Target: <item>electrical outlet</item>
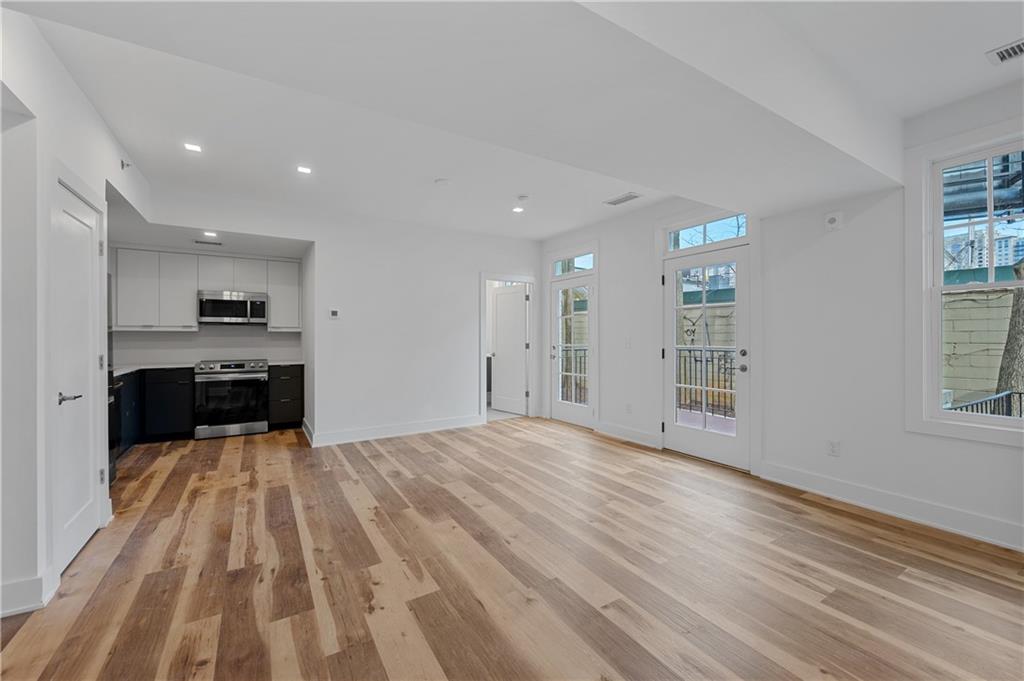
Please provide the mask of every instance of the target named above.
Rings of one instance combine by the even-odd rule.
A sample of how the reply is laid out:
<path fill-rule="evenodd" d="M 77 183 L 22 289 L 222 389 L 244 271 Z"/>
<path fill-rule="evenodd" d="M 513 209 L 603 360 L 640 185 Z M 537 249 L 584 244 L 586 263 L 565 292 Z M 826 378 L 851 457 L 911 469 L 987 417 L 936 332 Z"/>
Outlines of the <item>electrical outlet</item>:
<path fill-rule="evenodd" d="M 837 440 L 828 440 L 826 453 L 830 456 L 835 457 L 840 457 L 840 452 L 841 442 Z"/>
<path fill-rule="evenodd" d="M 332 307 L 329 311 L 329 319 L 336 320 L 340 319 L 340 310 Z"/>
<path fill-rule="evenodd" d="M 628 414 L 632 414 L 632 404 L 630 403 L 626 403 L 625 408 L 625 412 Z"/>

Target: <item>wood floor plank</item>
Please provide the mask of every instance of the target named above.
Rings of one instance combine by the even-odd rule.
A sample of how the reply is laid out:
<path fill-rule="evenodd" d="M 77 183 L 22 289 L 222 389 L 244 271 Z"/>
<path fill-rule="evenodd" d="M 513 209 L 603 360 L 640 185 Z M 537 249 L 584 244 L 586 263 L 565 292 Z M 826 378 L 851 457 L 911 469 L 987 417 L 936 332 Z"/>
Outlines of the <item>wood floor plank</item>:
<path fill-rule="evenodd" d="M 117 681 L 121 679 L 136 679 L 140 681 L 155 678 L 158 665 L 172 617 L 175 603 L 180 593 L 185 573 L 184 566 L 146 574 L 127 614 L 99 676 L 102 681 Z"/>
<path fill-rule="evenodd" d="M 267 528 L 276 545 L 278 563 L 272 578 L 273 590 L 272 611 L 271 620 L 282 619 L 313 608 L 313 601 L 292 503 L 292 497 L 289 485 L 279 485 L 266 489 L 266 522 Z"/>
<path fill-rule="evenodd" d="M 1017 679 L 1024 666 L 1024 555 L 761 480 L 692 458 L 625 443 L 558 422 L 525 418 L 439 432 L 312 449 L 298 430 L 213 440 L 138 445 L 124 458 L 111 492 L 116 516 L 72 562 L 51 605 L 17 621 L 5 620 L 0 670 L 4 680 L 167 679 L 175 681 L 297 679 L 406 681 L 540 679 L 611 681 L 669 679 L 863 681 L 961 681 Z"/>

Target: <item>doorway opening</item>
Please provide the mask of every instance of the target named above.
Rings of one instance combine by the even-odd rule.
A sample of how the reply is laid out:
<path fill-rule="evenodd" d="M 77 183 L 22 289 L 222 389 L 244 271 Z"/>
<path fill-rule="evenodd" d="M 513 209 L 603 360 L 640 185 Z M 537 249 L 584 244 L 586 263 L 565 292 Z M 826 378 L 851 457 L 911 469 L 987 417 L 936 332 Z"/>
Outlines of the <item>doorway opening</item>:
<path fill-rule="evenodd" d="M 529 415 L 529 368 L 530 364 L 529 317 L 531 286 L 530 282 L 489 278 L 484 281 L 484 320 L 483 349 L 485 382 L 484 415 L 487 422 Z"/>

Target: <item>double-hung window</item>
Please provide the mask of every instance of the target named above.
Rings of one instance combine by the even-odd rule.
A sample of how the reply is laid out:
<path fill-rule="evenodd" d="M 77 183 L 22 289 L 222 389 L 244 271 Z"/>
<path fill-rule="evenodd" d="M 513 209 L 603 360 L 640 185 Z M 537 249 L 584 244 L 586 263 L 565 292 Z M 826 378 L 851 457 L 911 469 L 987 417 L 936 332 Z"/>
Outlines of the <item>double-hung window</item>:
<path fill-rule="evenodd" d="M 935 164 L 935 260 L 935 271 L 932 303 L 940 318 L 939 341 L 942 351 L 936 354 L 939 394 L 932 396 L 944 411 L 965 414 L 965 418 L 988 419 L 992 417 L 1021 418 L 1024 414 L 1024 186 L 1022 180 L 1022 145 L 1018 143 Z"/>

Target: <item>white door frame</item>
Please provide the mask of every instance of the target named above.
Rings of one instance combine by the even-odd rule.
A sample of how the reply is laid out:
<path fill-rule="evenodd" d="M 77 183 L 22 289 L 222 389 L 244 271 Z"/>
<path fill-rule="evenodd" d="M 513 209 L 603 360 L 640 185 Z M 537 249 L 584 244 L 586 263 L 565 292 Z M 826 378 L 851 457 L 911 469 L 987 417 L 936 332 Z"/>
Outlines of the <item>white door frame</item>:
<path fill-rule="evenodd" d="M 699 249 L 668 250 L 668 231 L 682 227 L 699 224 L 731 215 L 736 212 L 716 210 L 707 213 L 688 213 L 681 217 L 675 216 L 653 231 L 653 265 L 658 277 L 664 272 L 664 261 L 690 254 L 721 250 L 735 245 L 746 244 L 749 250 L 748 259 L 750 289 L 749 338 L 749 350 L 752 363 L 749 382 L 750 404 L 750 474 L 771 479 L 765 459 L 763 389 L 768 379 L 764 329 L 763 252 L 760 215 L 747 212 L 747 233 L 744 238 Z M 666 338 L 667 316 L 662 311 L 659 315 L 660 339 Z M 658 388 L 662 394 L 661 415 L 667 412 L 666 392 L 661 383 Z M 665 449 L 665 433 L 661 431 L 659 439 L 659 449 Z M 666 380 L 666 369 L 662 365 L 662 381 Z M 663 302 L 659 302 L 659 310 L 663 310 Z"/>
<path fill-rule="evenodd" d="M 95 280 L 88 290 L 93 299 L 94 317 L 89 331 L 85 336 L 90 346 L 90 356 L 96 358 L 96 363 L 92 364 L 88 389 L 93 397 L 93 422 L 92 437 L 88 445 L 88 453 L 95 476 L 93 480 L 98 498 L 96 524 L 97 529 L 106 526 L 112 517 L 112 505 L 110 500 L 107 446 L 107 362 L 105 337 L 106 333 L 106 247 L 107 219 L 106 201 L 88 188 L 88 184 L 79 178 L 61 162 L 54 160 L 54 174 L 45 189 L 46 213 L 45 242 L 48 246 L 55 211 L 59 210 L 58 195 L 62 187 L 90 206 L 97 214 L 97 229 L 93 231 L 92 248 L 96 258 Z M 43 433 L 45 452 L 45 490 L 47 565 L 57 579 L 62 568 L 55 565 L 54 480 L 59 471 L 55 470 L 52 431 L 51 425 L 55 422 L 56 400 L 51 391 L 53 377 L 50 364 L 47 360 L 39 396 L 39 406 L 44 424 Z M 52 341 L 50 313 L 50 276 L 48 268 L 42 278 L 43 290 L 39 300 L 40 308 L 44 311 L 40 346 L 48 350 Z M 50 251 L 47 247 L 41 250 L 41 255 Z"/>
<path fill-rule="evenodd" d="M 526 284 L 530 298 L 526 303 L 527 339 L 531 346 L 526 351 L 526 364 L 527 370 L 526 389 L 530 394 L 526 401 L 526 416 L 536 416 L 536 402 L 532 386 L 536 384 L 535 375 L 536 354 L 533 350 L 536 346 L 535 330 L 537 326 L 531 318 L 533 314 L 536 291 L 536 280 L 534 276 L 521 274 L 503 274 L 481 271 L 479 281 L 480 300 L 479 305 L 479 331 L 478 346 L 479 368 L 479 389 L 478 414 L 482 424 L 487 422 L 486 369 L 487 305 L 487 281 L 506 281 Z"/>
<path fill-rule="evenodd" d="M 548 400 L 548 417 L 554 419 L 554 409 L 559 388 L 555 368 L 559 360 L 550 350 L 556 343 L 558 328 L 554 321 L 558 311 L 552 301 L 556 290 L 578 286 L 587 286 L 589 290 L 588 297 L 589 341 L 588 350 L 588 406 L 592 410 L 585 424 L 575 424 L 598 431 L 600 422 L 599 414 L 599 285 L 597 272 L 587 271 L 551 279 L 547 292 L 547 333 L 545 350 L 549 359 L 547 366 Z"/>

